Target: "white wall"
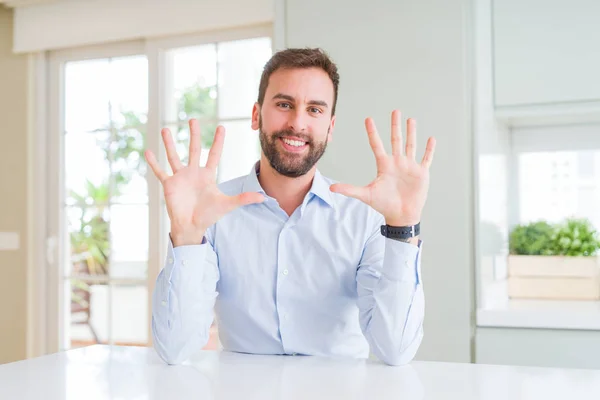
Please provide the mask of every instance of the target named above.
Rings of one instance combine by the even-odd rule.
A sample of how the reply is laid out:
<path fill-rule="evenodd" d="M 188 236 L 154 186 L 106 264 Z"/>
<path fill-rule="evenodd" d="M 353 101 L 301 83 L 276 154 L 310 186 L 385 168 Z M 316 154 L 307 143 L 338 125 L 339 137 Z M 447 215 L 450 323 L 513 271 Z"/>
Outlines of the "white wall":
<path fill-rule="evenodd" d="M 171 0 L 167 1 L 157 0 L 93 0 L 77 1 L 63 0 L 57 2 L 35 5 L 16 9 L 13 49 L 17 52 L 25 52 L 72 47 L 101 43 L 192 33 L 268 23 L 273 20 L 273 0 Z"/>
<path fill-rule="evenodd" d="M 13 12 L 0 6 L 0 119 L 2 126 L 0 133 L 0 232 L 18 233 L 20 246 L 16 249 L 0 249 L 0 338 L 0 364 L 20 360 L 27 356 L 28 306 L 28 263 L 31 256 L 27 241 L 29 224 L 28 217 L 29 179 L 28 168 L 29 162 L 30 104 L 28 96 L 30 88 L 30 74 L 32 70 L 31 58 L 24 55 L 16 55 L 11 53 L 11 38 Z"/>
<path fill-rule="evenodd" d="M 494 48 L 496 89 L 495 94 L 496 105 L 504 106 L 600 100 L 600 80 L 598 74 L 600 65 L 600 0 L 500 0 L 494 2 Z"/>
<path fill-rule="evenodd" d="M 366 184 L 376 176 L 375 164 L 364 127 L 364 117 L 373 116 L 388 150 L 390 113 L 393 108 L 401 108 L 404 117 L 415 117 L 418 122 L 418 153 L 422 154 L 427 136 L 433 135 L 439 140 L 432 169 L 432 180 L 429 197 L 422 221 L 424 243 L 423 270 L 426 300 L 425 338 L 417 359 L 467 362 L 471 360 L 472 313 L 473 217 L 473 153 L 470 117 L 467 33 L 469 25 L 469 1 L 428 0 L 419 2 L 407 0 L 373 0 L 369 2 L 341 0 L 280 0 L 286 10 L 275 14 L 284 17 L 285 46 L 290 47 L 319 46 L 328 51 L 339 67 L 341 76 L 336 133 L 320 166 L 325 175 L 349 183 Z"/>

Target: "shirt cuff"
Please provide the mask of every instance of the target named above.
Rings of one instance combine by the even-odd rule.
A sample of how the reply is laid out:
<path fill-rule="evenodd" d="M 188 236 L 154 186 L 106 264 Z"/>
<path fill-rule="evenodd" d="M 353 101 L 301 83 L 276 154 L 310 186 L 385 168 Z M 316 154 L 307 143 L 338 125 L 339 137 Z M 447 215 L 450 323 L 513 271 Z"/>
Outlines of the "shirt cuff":
<path fill-rule="evenodd" d="M 383 274 L 389 279 L 396 281 L 414 282 L 418 285 L 421 281 L 420 265 L 422 246 L 422 240 L 419 239 L 418 246 L 388 238 L 386 238 L 385 245 L 385 261 L 383 270 Z"/>
<path fill-rule="evenodd" d="M 177 268 L 186 268 L 199 261 L 204 261 L 206 257 L 206 246 L 208 245 L 206 240 L 204 237 L 203 244 L 197 245 L 185 245 L 174 247 L 170 238 L 169 240 L 167 254 L 167 259 L 165 268 L 167 269 L 166 274 L 168 278 L 168 282 L 172 282 L 174 269 L 176 265 L 180 266 Z M 202 271 L 202 268 L 193 268 L 198 272 Z"/>

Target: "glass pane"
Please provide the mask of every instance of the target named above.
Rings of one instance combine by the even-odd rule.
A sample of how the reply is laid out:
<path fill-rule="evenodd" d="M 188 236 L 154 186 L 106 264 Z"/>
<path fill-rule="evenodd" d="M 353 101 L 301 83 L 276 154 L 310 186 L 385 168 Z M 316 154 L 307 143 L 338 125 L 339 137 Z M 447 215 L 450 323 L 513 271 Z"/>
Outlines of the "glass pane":
<path fill-rule="evenodd" d="M 187 122 L 190 118 L 207 119 L 216 119 L 216 101 L 217 67 L 216 48 L 214 44 L 200 46 L 176 49 L 166 53 L 165 64 L 166 68 L 165 89 L 166 108 L 164 112 L 165 124 L 183 121 Z"/>
<path fill-rule="evenodd" d="M 245 40 L 218 43 L 218 111 L 220 119 L 235 118 L 250 118 L 253 105 L 257 100 L 260 78 L 265 64 L 272 55 L 270 38 L 257 38 Z"/>
<path fill-rule="evenodd" d="M 168 125 L 164 127 L 169 129 L 173 138 L 179 158 L 184 165 L 187 165 L 188 161 L 189 149 L 189 128 L 185 125 Z M 163 151 L 163 155 L 160 159 L 163 161 L 163 165 L 167 170 L 170 175 L 172 172 L 166 156 L 166 152 L 164 148 L 164 145 L 161 138 L 161 150 Z"/>
<path fill-rule="evenodd" d="M 186 125 L 180 125 L 176 126 L 172 125 L 166 127 L 169 128 L 174 139 L 176 148 L 179 158 L 184 165 L 187 165 L 189 161 L 189 127 Z M 202 137 L 202 148 L 200 160 L 200 165 L 205 167 L 209 152 L 209 147 L 205 147 L 205 141 L 209 140 L 212 141 L 212 136 L 207 139 L 205 134 Z M 169 165 L 165 154 L 163 154 L 162 160 L 164 160 L 163 165 L 170 174 L 173 172 Z M 216 130 L 216 123 L 204 127 L 202 131 Z M 161 141 L 161 143 L 164 152 L 164 146 Z"/>
<path fill-rule="evenodd" d="M 66 200 L 67 204 L 91 204 L 107 202 L 109 193 L 108 185 L 110 170 L 108 155 L 110 140 L 110 135 L 108 131 L 101 131 L 94 133 L 68 133 L 64 136 L 65 140 L 65 168 Z"/>
<path fill-rule="evenodd" d="M 119 345 L 129 345 L 148 346 L 148 331 L 149 327 L 148 316 L 148 290 L 146 286 L 142 285 L 111 285 L 112 297 L 111 295 L 112 307 L 111 321 L 112 329 L 112 343 Z"/>
<path fill-rule="evenodd" d="M 110 274 L 111 278 L 134 278 L 145 279 L 147 272 L 148 246 L 149 225 L 148 221 L 149 217 L 147 205 L 111 205 L 110 210 L 111 219 L 110 228 L 111 242 L 112 248 Z"/>
<path fill-rule="evenodd" d="M 200 123 L 201 129 L 201 143 L 203 149 L 211 149 L 218 124 L 216 120 L 212 121 L 206 121 Z"/>
<path fill-rule="evenodd" d="M 110 85 L 110 93 L 111 115 L 114 124 L 118 127 L 138 127 L 146 124 L 147 118 L 148 96 L 148 65 L 146 56 L 132 56 L 112 59 L 109 65 L 108 78 Z"/>
<path fill-rule="evenodd" d="M 147 203 L 148 201 L 146 176 L 147 168 L 143 153 L 145 149 L 144 136 L 145 138 L 145 126 L 141 128 L 117 131 L 111 145 L 111 154 L 113 162 L 113 177 L 115 185 L 113 186 L 112 201 L 120 203 Z"/>
<path fill-rule="evenodd" d="M 70 261 L 66 266 L 65 275 L 84 275 L 105 276 L 109 273 L 110 249 L 109 231 L 110 223 L 109 215 L 107 207 L 90 207 L 86 208 L 74 207 L 67 207 L 66 211 L 66 215 L 68 222 L 68 231 L 70 243 L 69 249 L 69 257 Z"/>
<path fill-rule="evenodd" d="M 600 151 L 595 151 L 591 160 L 589 156 L 579 152 L 548 152 L 524 153 L 519 156 L 519 200 L 520 221 L 524 223 L 542 219 L 552 223 L 559 222 L 568 217 L 589 218 L 596 227 L 600 228 L 600 207 L 596 207 L 600 202 Z"/>
<path fill-rule="evenodd" d="M 256 161 L 260 158 L 260 143 L 257 131 L 252 130 L 250 120 L 223 122 L 226 132 L 225 141 L 219 166 L 218 181 L 223 182 L 242 175 L 247 175 Z"/>
<path fill-rule="evenodd" d="M 110 86 L 109 65 L 109 59 L 85 60 L 84 61 L 70 62 L 65 65 L 65 130 L 69 132 L 78 131 L 91 131 L 99 129 L 108 129 L 110 120 L 109 111 L 109 90 Z"/>
<path fill-rule="evenodd" d="M 104 284 L 95 283 L 79 279 L 71 279 L 65 281 L 65 301 L 68 303 L 65 308 L 68 312 L 65 313 L 66 336 L 67 346 L 71 348 L 82 347 L 100 343 L 108 343 L 109 337 L 108 314 L 109 316 L 108 301 L 108 286 Z"/>

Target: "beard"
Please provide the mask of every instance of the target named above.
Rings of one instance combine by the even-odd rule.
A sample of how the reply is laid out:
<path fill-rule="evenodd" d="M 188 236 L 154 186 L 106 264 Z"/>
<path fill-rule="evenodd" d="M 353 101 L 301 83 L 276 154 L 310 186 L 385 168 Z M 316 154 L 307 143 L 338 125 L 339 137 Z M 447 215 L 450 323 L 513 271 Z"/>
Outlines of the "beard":
<path fill-rule="evenodd" d="M 289 129 L 276 131 L 269 135 L 263 130 L 262 123 L 262 119 L 259 119 L 259 135 L 261 147 L 264 154 L 272 168 L 282 175 L 294 178 L 304 175 L 317 163 L 324 153 L 327 146 L 327 138 L 322 142 L 315 142 L 308 136 L 303 134 L 299 134 Z M 308 146 L 308 153 L 296 154 L 287 152 L 282 148 L 278 148 L 278 142 L 285 136 L 294 136 L 306 142 Z"/>

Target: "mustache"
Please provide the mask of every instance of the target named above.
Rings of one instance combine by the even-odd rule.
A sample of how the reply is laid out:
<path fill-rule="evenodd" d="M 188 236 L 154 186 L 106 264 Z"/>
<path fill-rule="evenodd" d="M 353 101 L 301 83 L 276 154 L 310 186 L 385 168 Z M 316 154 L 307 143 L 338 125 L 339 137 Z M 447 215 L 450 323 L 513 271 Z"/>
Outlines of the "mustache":
<path fill-rule="evenodd" d="M 310 137 L 306 135 L 301 133 L 297 133 L 292 130 L 286 129 L 288 130 L 282 130 L 274 132 L 272 136 L 276 139 L 285 137 L 289 136 L 293 136 L 298 138 L 303 141 L 310 143 L 311 141 Z"/>

